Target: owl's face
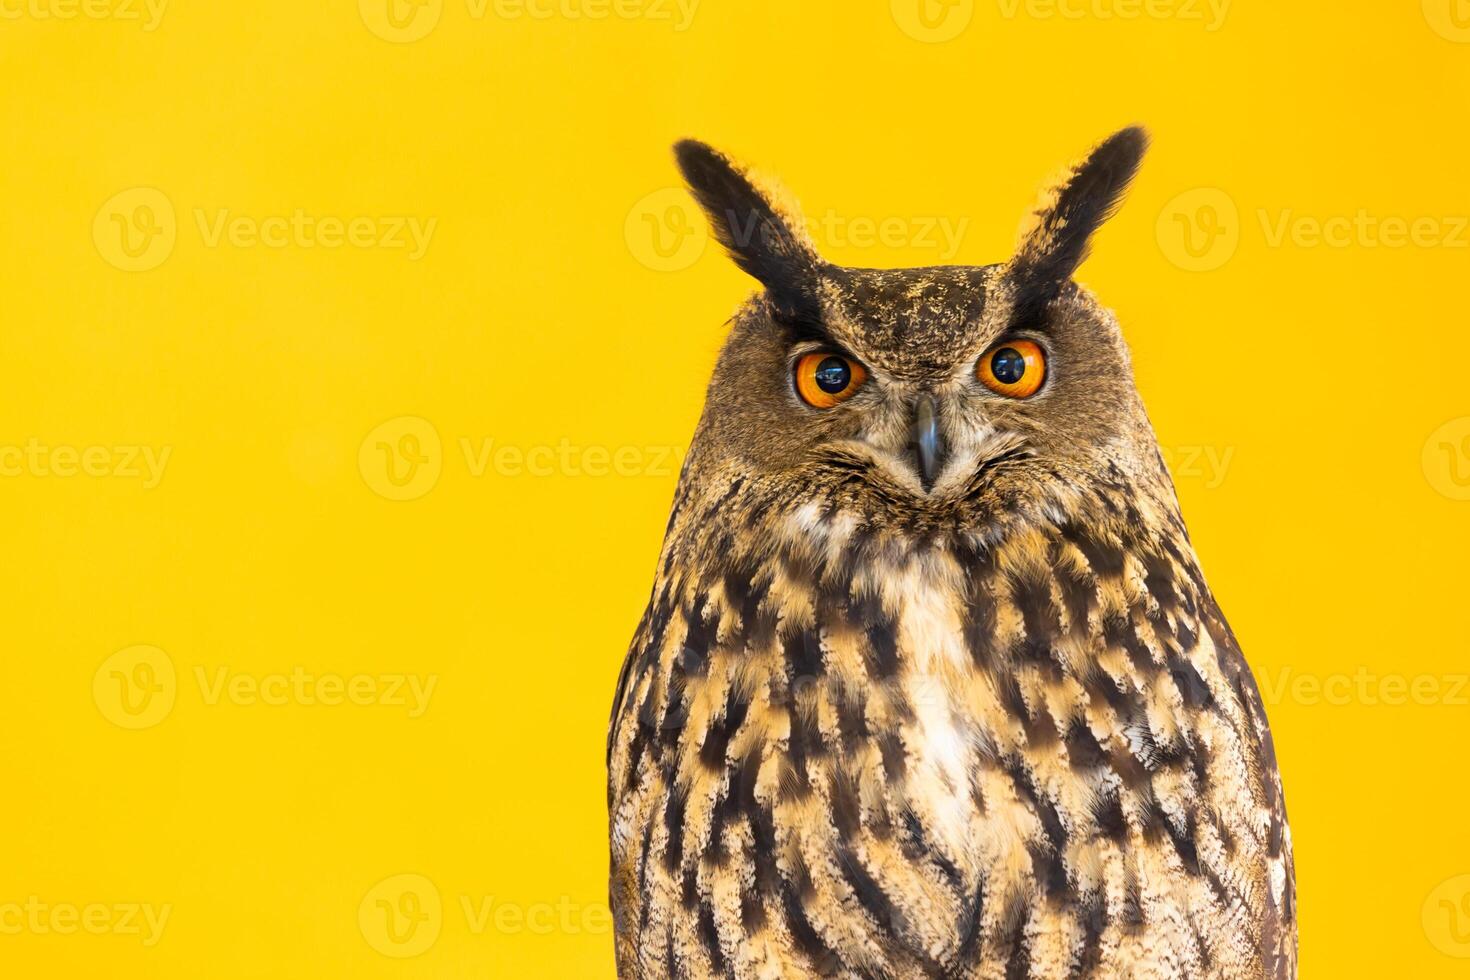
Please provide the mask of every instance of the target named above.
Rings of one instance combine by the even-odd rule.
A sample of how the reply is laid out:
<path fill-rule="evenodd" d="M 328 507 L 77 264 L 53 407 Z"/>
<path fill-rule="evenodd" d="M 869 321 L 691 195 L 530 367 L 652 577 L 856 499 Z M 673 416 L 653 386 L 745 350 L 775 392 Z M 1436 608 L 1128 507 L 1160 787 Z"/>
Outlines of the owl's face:
<path fill-rule="evenodd" d="M 1090 474 L 1122 469 L 1135 479 L 1162 476 L 1153 436 L 1135 389 L 1123 340 L 1114 318 L 1069 278 L 1098 222 L 1111 210 L 1133 172 L 1144 145 L 1141 133 L 1125 129 L 1077 169 L 1009 264 L 877 271 L 828 265 L 724 158 L 697 144 L 680 144 L 679 155 L 693 190 L 710 212 L 717 232 L 738 262 L 762 280 L 767 289 L 738 314 L 714 374 L 695 450 L 696 458 L 738 461 L 739 469 L 819 490 L 840 484 L 876 503 L 901 501 L 904 509 L 949 507 L 979 495 L 1038 483 L 1084 483 Z"/>

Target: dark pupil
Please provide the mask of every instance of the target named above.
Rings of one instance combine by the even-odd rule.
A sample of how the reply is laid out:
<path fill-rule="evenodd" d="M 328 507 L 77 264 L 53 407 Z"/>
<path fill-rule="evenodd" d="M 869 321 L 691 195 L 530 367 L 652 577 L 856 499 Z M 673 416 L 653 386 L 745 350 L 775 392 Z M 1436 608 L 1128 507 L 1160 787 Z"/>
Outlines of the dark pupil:
<path fill-rule="evenodd" d="M 1026 370 L 1026 363 L 1022 354 L 1015 349 L 1007 347 L 995 353 L 992 359 L 992 372 L 998 381 L 1006 385 L 1015 384 L 1021 380 Z"/>
<path fill-rule="evenodd" d="M 823 360 L 817 368 L 815 374 L 815 381 L 819 388 L 829 394 L 839 394 L 847 388 L 851 379 L 851 371 L 847 363 L 841 358 L 833 356 Z"/>

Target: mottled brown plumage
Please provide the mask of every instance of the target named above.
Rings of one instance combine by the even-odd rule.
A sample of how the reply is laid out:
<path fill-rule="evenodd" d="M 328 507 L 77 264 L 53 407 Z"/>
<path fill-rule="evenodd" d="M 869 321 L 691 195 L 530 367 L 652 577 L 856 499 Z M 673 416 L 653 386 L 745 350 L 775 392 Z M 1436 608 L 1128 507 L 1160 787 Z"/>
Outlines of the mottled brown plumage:
<path fill-rule="evenodd" d="M 1104 144 L 1048 197 L 1014 258 L 1003 266 L 879 271 L 831 267 L 737 169 L 700 144 L 680 144 L 680 164 L 726 247 L 766 288 L 736 314 L 680 484 L 650 601 L 619 678 L 609 738 L 611 888 L 621 977 L 1294 977 L 1296 920 L 1291 842 L 1267 721 L 1248 667 L 1200 572 L 1112 315 L 1070 279 L 1092 233 L 1120 199 L 1144 149 L 1142 132 L 1127 129 Z M 1005 399 L 976 382 L 975 362 L 1000 339 L 1033 338 L 1049 355 L 1047 382 L 1033 398 Z M 792 364 L 810 350 L 836 351 L 865 365 L 870 378 L 854 398 L 816 411 L 793 393 Z M 912 436 L 918 399 L 932 399 L 947 455 L 932 483 L 923 478 Z"/>

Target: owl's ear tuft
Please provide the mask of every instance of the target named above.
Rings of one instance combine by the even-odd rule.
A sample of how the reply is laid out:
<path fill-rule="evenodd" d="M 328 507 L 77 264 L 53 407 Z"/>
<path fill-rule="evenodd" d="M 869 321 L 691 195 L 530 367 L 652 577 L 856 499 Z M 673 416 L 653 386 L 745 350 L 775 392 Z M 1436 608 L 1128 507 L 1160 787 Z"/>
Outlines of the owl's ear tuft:
<path fill-rule="evenodd" d="M 777 312 L 790 316 L 813 316 L 821 261 L 791 208 L 784 210 L 773 203 L 772 196 L 762 192 L 746 173 L 718 151 L 700 141 L 683 140 L 674 146 L 677 163 L 694 197 L 707 214 L 717 238 L 740 267 L 764 285 Z"/>
<path fill-rule="evenodd" d="M 1036 313 L 1050 301 L 1088 255 L 1092 235 L 1116 211 L 1138 169 L 1149 142 L 1145 129 L 1136 126 L 1123 129 L 1100 143 L 1085 160 L 1068 171 L 1061 181 L 1048 191 L 1023 232 L 1017 253 L 1010 263 L 1009 274 L 1018 291 L 1018 299 Z"/>

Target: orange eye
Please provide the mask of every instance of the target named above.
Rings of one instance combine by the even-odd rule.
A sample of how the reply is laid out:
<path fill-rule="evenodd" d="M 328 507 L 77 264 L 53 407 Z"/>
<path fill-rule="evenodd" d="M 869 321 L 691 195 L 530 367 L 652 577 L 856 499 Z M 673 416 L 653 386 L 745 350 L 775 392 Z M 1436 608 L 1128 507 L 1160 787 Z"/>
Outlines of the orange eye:
<path fill-rule="evenodd" d="M 854 395 L 865 382 L 867 375 L 863 367 L 855 361 L 832 353 L 812 353 L 800 357 L 795 369 L 795 378 L 797 390 L 801 398 L 812 407 L 824 409 L 833 407 Z"/>
<path fill-rule="evenodd" d="M 1005 396 L 1020 399 L 1033 395 L 1042 386 L 1047 373 L 1045 353 L 1039 345 L 1031 341 L 1017 339 L 998 344 L 981 357 L 976 368 L 978 379 L 990 389 Z"/>

